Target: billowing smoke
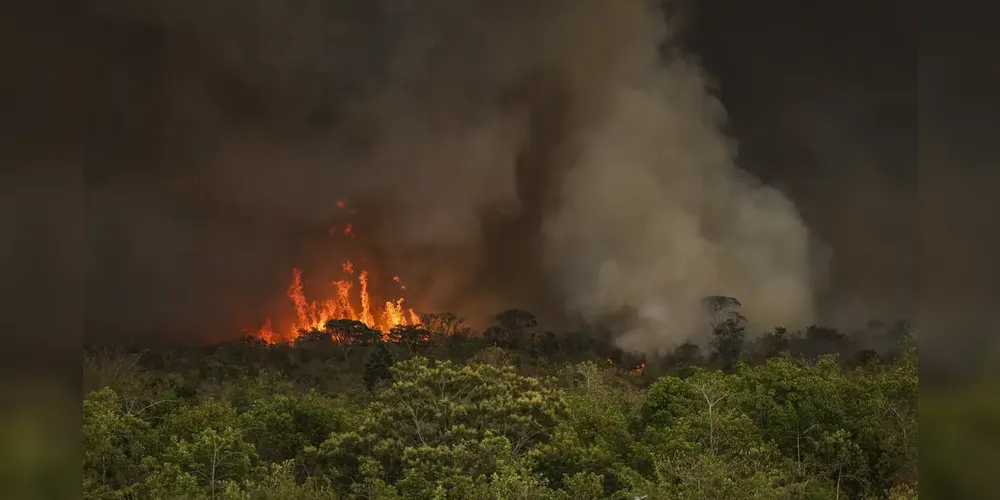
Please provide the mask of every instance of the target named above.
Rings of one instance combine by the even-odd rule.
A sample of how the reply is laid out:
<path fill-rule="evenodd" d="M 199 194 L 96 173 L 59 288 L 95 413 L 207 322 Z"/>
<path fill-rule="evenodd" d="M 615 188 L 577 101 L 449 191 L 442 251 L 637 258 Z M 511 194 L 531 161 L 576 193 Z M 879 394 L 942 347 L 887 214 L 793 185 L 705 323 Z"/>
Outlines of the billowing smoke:
<path fill-rule="evenodd" d="M 640 326 L 620 338 L 622 346 L 639 350 L 668 347 L 703 331 L 706 323 L 698 302 L 707 295 L 722 294 L 738 297 L 744 305 L 746 315 L 762 328 L 779 324 L 801 326 L 812 320 L 814 268 L 809 234 L 791 202 L 775 189 L 766 187 L 734 166 L 734 145 L 720 132 L 726 115 L 719 102 L 706 91 L 707 82 L 697 65 L 679 58 L 667 62 L 651 57 L 621 77 L 608 96 L 610 113 L 593 127 L 582 132 L 580 156 L 561 189 L 561 202 L 548 219 L 544 230 L 549 264 L 560 277 L 571 309 L 593 320 L 625 308 L 636 309 Z"/>
<path fill-rule="evenodd" d="M 658 4 L 643 0 L 296 1 L 145 3 L 141 10 L 108 0 L 98 6 L 102 18 L 149 28 L 160 66 L 144 75 L 156 86 L 129 85 L 115 96 L 134 127 L 149 128 L 144 138 L 157 145 L 123 163 L 151 163 L 154 174 L 135 179 L 117 174 L 92 187 L 88 216 L 111 229 L 92 233 L 91 280 L 130 282 L 131 286 L 175 288 L 175 300 L 155 300 L 159 321 L 216 309 L 207 301 L 178 302 L 191 286 L 212 297 L 228 294 L 228 305 L 264 281 L 261 268 L 289 269 L 281 258 L 304 232 L 324 233 L 341 198 L 361 207 L 360 220 L 375 238 L 383 265 L 405 276 L 422 309 L 453 309 L 470 317 L 516 306 L 596 321 L 625 309 L 635 309 L 643 326 L 619 330 L 622 347 L 644 350 L 664 348 L 697 334 L 703 323 L 698 304 L 704 295 L 733 295 L 742 301 L 747 316 L 762 326 L 803 324 L 813 319 L 814 266 L 809 234 L 791 201 L 735 167 L 735 145 L 721 132 L 727 117 L 698 64 L 672 47 L 673 26 Z M 126 258 L 108 257 L 107 247 L 146 245 Z M 130 308 L 103 306 L 98 296 L 95 314 L 124 314 Z M 185 321 L 183 328 L 201 328 L 197 321 Z"/>

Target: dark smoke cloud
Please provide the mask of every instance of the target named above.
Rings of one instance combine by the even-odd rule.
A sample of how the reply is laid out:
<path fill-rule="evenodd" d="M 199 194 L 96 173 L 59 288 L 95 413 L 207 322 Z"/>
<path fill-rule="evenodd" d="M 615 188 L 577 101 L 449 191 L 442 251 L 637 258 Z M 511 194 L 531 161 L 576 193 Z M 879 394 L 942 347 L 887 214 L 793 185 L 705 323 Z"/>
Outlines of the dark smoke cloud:
<path fill-rule="evenodd" d="M 567 314 L 593 318 L 624 304 L 663 322 L 656 335 L 632 331 L 633 346 L 664 346 L 687 334 L 686 304 L 702 292 L 737 295 L 759 327 L 811 318 L 850 327 L 873 317 L 915 316 L 921 269 L 919 261 L 917 174 L 915 25 L 890 4 L 844 3 L 820 9 L 789 9 L 782 1 L 678 3 L 687 29 L 681 34 L 644 2 L 390 2 L 158 2 L 141 6 L 105 0 L 89 11 L 100 78 L 89 125 L 91 152 L 87 177 L 89 318 L 94 335 L 223 337 L 283 303 L 290 267 L 330 260 L 326 229 L 340 217 L 333 201 L 345 197 L 362 206 L 358 221 L 386 272 L 402 274 L 420 307 L 454 309 L 473 318 L 516 304 L 557 319 Z M 939 190 L 939 219 L 957 221 L 966 187 L 989 182 L 955 170 L 948 196 Z M 798 215 L 832 250 L 830 289 L 813 308 L 812 293 L 821 290 L 811 241 Z M 963 301 L 940 287 L 933 305 Z M 736 171 L 736 163 L 790 198 Z M 934 237 L 940 251 L 957 251 Z"/>
<path fill-rule="evenodd" d="M 722 106 L 707 90 L 709 82 L 699 65 L 676 51 L 664 60 L 661 49 L 674 41 L 662 12 L 648 2 L 558 1 L 542 2 L 241 2 L 157 3 L 139 10 L 105 1 L 98 12 L 106 22 L 133 30 L 132 47 L 117 56 L 138 58 L 131 72 L 111 72 L 109 86 L 124 136 L 108 134 L 108 145 L 129 142 L 131 171 L 109 173 L 90 186 L 91 282 L 97 289 L 91 315 L 132 329 L 144 325 L 197 329 L 247 313 L 245 304 L 261 304 L 271 268 L 285 270 L 301 258 L 303 233 L 323 227 L 338 216 L 334 200 L 348 198 L 362 206 L 386 265 L 407 277 L 419 306 L 482 314 L 515 304 L 595 320 L 629 306 L 657 329 L 622 333 L 628 348 L 664 348 L 697 331 L 698 298 L 723 292 L 743 297 L 749 317 L 768 323 L 805 324 L 813 318 L 811 249 L 807 231 L 789 200 L 734 168 L 734 147 L 721 131 L 726 118 Z"/>

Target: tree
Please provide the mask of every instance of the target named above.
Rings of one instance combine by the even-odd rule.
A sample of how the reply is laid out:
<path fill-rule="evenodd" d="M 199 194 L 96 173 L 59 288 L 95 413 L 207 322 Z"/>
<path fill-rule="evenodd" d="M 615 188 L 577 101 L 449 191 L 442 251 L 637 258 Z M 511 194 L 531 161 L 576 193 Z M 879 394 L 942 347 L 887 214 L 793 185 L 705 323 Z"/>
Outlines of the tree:
<path fill-rule="evenodd" d="M 301 330 L 293 342 L 296 347 L 300 347 L 317 344 L 332 344 L 333 342 L 330 332 L 327 331 L 314 329 L 315 330 Z"/>
<path fill-rule="evenodd" d="M 761 337 L 760 341 L 765 359 L 777 356 L 790 350 L 790 340 L 787 329 L 783 327 L 775 327 L 773 331 L 767 332 Z"/>
<path fill-rule="evenodd" d="M 535 357 L 551 359 L 560 351 L 560 344 L 558 336 L 553 331 L 545 330 L 547 331 L 533 333 L 530 340 L 529 349 L 530 354 Z"/>
<path fill-rule="evenodd" d="M 786 358 L 772 358 L 763 366 L 742 366 L 734 379 L 741 387 L 743 411 L 756 422 L 764 439 L 775 442 L 784 455 L 792 459 L 797 471 L 824 476 L 841 495 L 851 497 L 888 489 L 901 477 L 908 477 L 908 471 L 915 471 L 915 449 L 917 386 L 913 365 L 900 364 L 890 370 L 866 369 L 844 370 L 834 355 L 819 357 L 815 363 L 805 363 Z"/>
<path fill-rule="evenodd" d="M 171 414 L 156 430 L 161 442 L 162 452 L 144 459 L 145 479 L 142 485 L 144 492 L 143 498 L 188 498 L 195 496 L 191 488 L 200 488 L 208 494 L 209 498 L 216 498 L 224 492 L 228 481 L 242 481 L 248 478 L 260 461 L 253 445 L 247 442 L 237 413 L 231 405 L 218 401 L 207 400 L 195 405 L 186 406 Z"/>
<path fill-rule="evenodd" d="M 642 456 L 641 446 L 633 432 L 637 427 L 640 407 L 643 401 L 642 393 L 621 380 L 612 370 L 599 366 L 592 361 L 564 367 L 559 374 L 567 386 L 563 399 L 566 405 L 566 416 L 561 422 L 553 440 L 541 448 L 536 456 L 536 469 L 547 478 L 549 484 L 572 492 L 571 498 L 606 498 L 622 487 L 621 468 L 643 468 L 636 458 Z"/>
<path fill-rule="evenodd" d="M 450 312 L 444 312 L 442 313 L 432 313 L 424 314 L 421 318 L 421 324 L 436 337 L 449 337 L 455 335 L 464 335 L 468 336 L 470 332 L 470 328 L 464 325 L 464 319 Z"/>
<path fill-rule="evenodd" d="M 512 354 L 505 349 L 490 345 L 477 352 L 469 358 L 469 363 L 484 364 L 496 367 L 506 367 L 516 365 L 516 360 Z"/>
<path fill-rule="evenodd" d="M 723 323 L 713 327 L 713 339 L 711 343 L 714 349 L 714 355 L 722 364 L 723 369 L 728 371 L 734 368 L 736 363 L 740 358 L 742 352 L 746 334 L 745 321 L 741 316 L 732 316 Z"/>
<path fill-rule="evenodd" d="M 685 377 L 693 373 L 695 368 L 703 365 L 705 361 L 704 357 L 701 352 L 701 348 L 696 344 L 689 342 L 685 342 L 677 347 L 665 360 L 668 365 L 672 365 L 676 370 L 678 376 Z"/>
<path fill-rule="evenodd" d="M 746 321 L 739 312 L 739 308 L 743 305 L 736 298 L 727 296 L 713 295 L 715 296 L 707 296 L 701 299 L 701 305 L 708 317 L 709 323 L 713 330 L 714 330 L 732 320 Z"/>
<path fill-rule="evenodd" d="M 109 498 L 114 496 L 114 492 L 132 492 L 142 476 L 142 459 L 155 445 L 148 433 L 149 423 L 136 415 L 123 410 L 122 401 L 118 394 L 108 386 L 87 395 L 83 407 L 83 440 L 84 452 L 83 463 L 84 471 L 83 486 L 85 495 L 89 498 Z"/>
<path fill-rule="evenodd" d="M 485 330 L 484 336 L 489 343 L 505 349 L 518 349 L 524 339 L 527 330 L 537 326 L 537 319 L 533 313 L 519 309 L 509 309 L 498 314 L 494 319 L 494 323 Z"/>
<path fill-rule="evenodd" d="M 430 346 L 432 339 L 431 331 L 420 325 L 397 325 L 388 332 L 388 340 L 393 343 L 400 345 L 406 348 L 411 355 L 425 351 L 428 346 Z"/>
<path fill-rule="evenodd" d="M 382 336 L 380 332 L 369 327 L 365 324 L 359 321 L 344 319 L 335 319 L 327 322 L 324 326 L 324 332 L 331 338 L 335 340 L 337 345 L 340 349 L 345 361 L 349 358 L 350 353 L 357 347 L 369 346 L 382 341 Z"/>
<path fill-rule="evenodd" d="M 382 336 L 379 331 L 371 328 L 359 321 L 346 319 L 335 319 L 327 322 L 324 326 L 326 332 L 330 334 L 333 338 L 343 343 L 359 346 L 370 346 L 382 340 Z"/>
<path fill-rule="evenodd" d="M 847 357 L 759 356 L 840 343 L 839 332 L 813 327 L 808 342 L 777 327 L 755 344 L 753 359 L 738 355 L 745 341 L 741 316 L 731 314 L 718 326 L 711 342 L 713 370 L 705 368 L 698 345 L 682 344 L 671 355 L 646 358 L 618 350 L 612 338 L 592 329 L 562 337 L 538 329 L 531 313 L 514 310 L 497 315 L 491 337 L 524 349 L 514 352 L 462 333 L 456 318 L 445 317 L 434 327 L 454 332 L 437 345 L 427 344 L 428 325 L 392 328 L 385 342 L 378 331 L 347 320 L 301 335 L 295 344 L 263 345 L 251 339 L 137 355 L 131 351 L 85 360 L 86 392 L 83 403 L 83 492 L 88 499 L 169 498 L 248 500 L 343 498 L 529 498 L 533 499 L 612 498 L 768 498 L 916 498 L 918 453 L 918 363 L 915 345 L 905 341 L 880 362 L 873 351 L 850 352 Z M 675 375 L 650 379 L 671 363 L 687 366 Z M 331 362 L 341 348 L 355 353 L 351 363 Z M 460 357 L 465 363 L 428 359 L 422 352 Z M 27 464 L 39 462 L 33 448 L 20 445 Z M 625 374 L 644 361 L 651 365 L 641 376 Z M 979 408 L 988 397 L 954 402 Z M 588 361 L 570 365 L 558 363 L 555 357 Z M 721 309 L 738 305 L 720 297 Z M 8 428 L 11 438 L 24 427 Z M 527 377 L 526 372 L 557 377 Z"/>
<path fill-rule="evenodd" d="M 390 370 L 394 361 L 391 353 L 384 343 L 378 343 L 370 353 L 364 365 L 363 379 L 368 390 L 373 390 L 382 382 L 392 380 L 392 374 Z"/>
<path fill-rule="evenodd" d="M 789 488 L 802 488 L 785 458 L 768 442 L 760 439 L 760 432 L 755 422 L 742 411 L 742 393 L 738 378 L 719 371 L 699 369 L 686 379 L 665 376 L 652 387 L 644 411 L 646 420 L 651 424 L 644 435 L 645 449 L 654 465 L 652 473 L 645 477 L 633 477 L 632 491 L 654 498 L 683 498 L 688 499 L 713 498 L 789 498 Z"/>
<path fill-rule="evenodd" d="M 304 462 L 303 452 L 310 447 L 317 447 L 329 437 L 332 432 L 344 430 L 347 418 L 340 402 L 311 390 L 304 395 L 275 393 L 260 396 L 254 399 L 246 412 L 239 416 L 240 426 L 245 429 L 247 439 L 255 448 L 262 459 L 274 463 L 282 463 L 289 460 L 298 460 L 300 464 Z"/>
<path fill-rule="evenodd" d="M 496 455 L 489 451 L 493 439 L 501 438 L 509 443 L 511 456 L 521 456 L 549 440 L 563 410 L 560 395 L 537 379 L 519 376 L 512 368 L 483 365 L 458 366 L 446 361 L 434 363 L 420 357 L 396 363 L 391 369 L 395 383 L 376 394 L 376 400 L 368 407 L 368 415 L 355 431 L 332 436 L 321 448 L 321 454 L 336 483 L 343 486 L 378 479 L 390 484 L 409 476 L 407 483 L 414 489 L 419 482 L 423 498 L 429 488 L 446 487 L 439 481 L 462 477 L 470 480 L 482 475 L 488 476 L 496 471 Z"/>
<path fill-rule="evenodd" d="M 179 470 L 182 474 L 186 473 L 197 479 L 202 486 L 208 488 L 209 498 L 215 498 L 225 490 L 225 483 L 229 481 L 240 481 L 247 478 L 259 460 L 253 447 L 243 439 L 241 431 L 232 427 L 226 427 L 221 432 L 211 428 L 206 428 L 188 440 L 174 437 L 163 455 L 162 462 L 156 461 L 152 467 L 154 476 L 158 472 Z M 167 475 L 168 484 L 162 485 L 168 490 L 172 488 Z"/>

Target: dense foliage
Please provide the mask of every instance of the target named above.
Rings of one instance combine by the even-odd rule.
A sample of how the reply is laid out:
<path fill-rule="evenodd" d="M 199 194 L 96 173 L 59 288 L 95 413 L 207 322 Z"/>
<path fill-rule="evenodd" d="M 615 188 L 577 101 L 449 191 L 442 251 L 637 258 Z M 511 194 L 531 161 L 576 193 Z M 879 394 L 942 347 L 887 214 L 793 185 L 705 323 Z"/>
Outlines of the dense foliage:
<path fill-rule="evenodd" d="M 336 498 L 575 499 L 764 499 L 917 498 L 917 351 L 897 329 L 883 329 L 894 348 L 871 350 L 856 337 L 817 327 L 793 336 L 780 328 L 749 342 L 739 316 L 719 322 L 705 350 L 689 343 L 659 357 L 623 353 L 599 334 L 558 334 L 540 330 L 530 312 L 507 311 L 479 335 L 452 315 L 428 315 L 422 327 L 397 327 L 385 341 L 356 324 L 332 322 L 325 331 L 308 332 L 291 345 L 269 345 L 250 338 L 208 347 L 151 351 L 87 349 L 84 370 L 84 492 L 88 499 L 332 499 Z"/>

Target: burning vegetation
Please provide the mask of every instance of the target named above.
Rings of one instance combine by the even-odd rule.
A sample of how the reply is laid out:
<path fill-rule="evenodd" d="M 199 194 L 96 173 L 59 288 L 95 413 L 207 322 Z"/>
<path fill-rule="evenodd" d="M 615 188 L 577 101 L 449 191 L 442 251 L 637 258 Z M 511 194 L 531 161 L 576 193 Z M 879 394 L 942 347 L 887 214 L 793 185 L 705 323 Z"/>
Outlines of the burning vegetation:
<path fill-rule="evenodd" d="M 294 308 L 295 318 L 287 329 L 275 328 L 269 316 L 263 325 L 254 335 L 269 343 L 292 342 L 301 335 L 314 331 L 326 331 L 331 321 L 344 320 L 360 322 L 369 328 L 380 332 L 384 340 L 389 340 L 389 331 L 396 326 L 413 326 L 421 324 L 421 318 L 413 308 L 404 307 L 405 298 L 401 297 L 385 301 L 381 307 L 375 306 L 369 291 L 369 275 L 367 269 L 357 270 L 352 260 L 346 259 L 341 266 L 343 278 L 331 282 L 330 294 L 327 298 L 311 301 L 307 299 L 301 269 L 294 269 L 291 283 L 287 290 L 287 295 Z M 352 224 L 348 223 L 342 232 L 331 227 L 330 234 L 335 237 L 341 235 L 355 238 Z M 392 278 L 402 292 L 407 289 L 398 275 Z M 345 201 L 336 201 L 336 207 L 346 208 Z M 358 210 L 351 208 L 347 213 L 356 214 Z"/>

